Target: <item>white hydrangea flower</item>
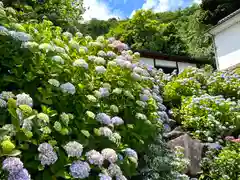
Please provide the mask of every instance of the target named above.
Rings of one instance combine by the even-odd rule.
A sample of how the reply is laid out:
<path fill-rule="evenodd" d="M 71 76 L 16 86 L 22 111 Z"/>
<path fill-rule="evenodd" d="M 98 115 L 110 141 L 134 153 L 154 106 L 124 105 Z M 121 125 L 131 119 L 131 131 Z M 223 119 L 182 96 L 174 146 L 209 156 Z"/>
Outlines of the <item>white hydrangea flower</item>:
<path fill-rule="evenodd" d="M 98 52 L 97 55 L 101 57 L 104 57 L 108 55 L 102 50 Z"/>
<path fill-rule="evenodd" d="M 119 133 L 116 132 L 112 134 L 111 135 L 109 138 L 109 140 L 117 144 L 118 145 L 119 145 L 121 141 L 121 137 Z"/>
<path fill-rule="evenodd" d="M 53 56 L 52 59 L 52 61 L 58 62 L 59 63 L 64 64 L 64 61 L 61 56 L 55 55 L 57 56 Z"/>
<path fill-rule="evenodd" d="M 54 47 L 51 45 L 47 43 L 43 43 L 39 45 L 39 49 L 45 51 L 45 52 L 54 51 Z"/>
<path fill-rule="evenodd" d="M 115 105 L 111 105 L 110 108 L 110 110 L 114 112 L 114 113 L 118 113 L 119 111 L 118 107 Z"/>
<path fill-rule="evenodd" d="M 88 55 L 88 60 L 91 61 L 96 61 L 94 60 L 98 57 L 91 55 L 89 57 Z"/>
<path fill-rule="evenodd" d="M 75 141 L 70 141 L 72 142 L 68 142 L 64 147 L 64 148 L 66 151 L 69 157 L 81 157 L 83 149 L 83 146 L 79 143 Z"/>
<path fill-rule="evenodd" d="M 84 37 L 86 38 L 85 39 L 88 41 L 92 41 L 92 37 L 88 35 Z"/>
<path fill-rule="evenodd" d="M 86 154 L 87 160 L 88 160 L 90 164 L 92 164 L 100 166 L 103 164 L 104 158 L 99 152 L 95 150 L 90 150 L 92 151 L 88 151 Z"/>
<path fill-rule="evenodd" d="M 97 41 L 102 43 L 102 41 L 103 43 L 105 39 L 104 36 L 98 36 L 96 40 Z"/>
<path fill-rule="evenodd" d="M 116 176 L 116 180 L 127 180 L 127 178 L 123 175 L 119 175 L 121 176 Z"/>
<path fill-rule="evenodd" d="M 58 80 L 54 79 L 50 79 L 49 78 L 48 83 L 56 87 L 59 87 L 60 86 L 60 82 Z"/>
<path fill-rule="evenodd" d="M 3 91 L 0 95 L 0 99 L 7 100 L 11 98 L 14 98 L 16 96 L 11 92 L 7 91 Z"/>
<path fill-rule="evenodd" d="M 106 60 L 104 58 L 100 57 L 96 57 L 94 60 L 94 61 L 96 64 L 105 65 L 106 64 Z"/>
<path fill-rule="evenodd" d="M 88 63 L 86 63 L 86 61 L 82 59 L 77 59 L 79 60 L 76 60 L 73 62 L 73 66 L 82 67 L 86 69 L 88 69 Z"/>
<path fill-rule="evenodd" d="M 37 118 L 44 123 L 49 123 L 49 116 L 47 114 L 43 113 L 39 113 L 38 115 L 37 113 Z"/>
<path fill-rule="evenodd" d="M 76 35 L 77 37 L 82 38 L 83 36 L 84 35 L 80 32 L 77 32 Z"/>
<path fill-rule="evenodd" d="M 110 164 L 110 166 L 108 168 L 108 172 L 111 177 L 117 176 L 121 176 L 122 174 L 121 168 L 116 164 Z"/>
<path fill-rule="evenodd" d="M 21 45 L 22 48 L 33 49 L 39 46 L 39 44 L 35 42 L 31 42 L 29 41 L 27 42 L 23 42 Z"/>
<path fill-rule="evenodd" d="M 32 130 L 33 123 L 31 119 L 24 119 L 23 122 L 22 128 L 27 130 L 30 131 Z"/>
<path fill-rule="evenodd" d="M 75 86 L 69 82 L 68 83 L 62 84 L 60 87 L 62 91 L 62 92 L 72 94 L 72 95 L 75 94 L 76 90 L 75 91 Z"/>
<path fill-rule="evenodd" d="M 66 52 L 64 48 L 58 46 L 54 46 L 54 50 L 58 53 L 66 53 Z"/>
<path fill-rule="evenodd" d="M 15 97 L 17 98 L 16 103 L 17 106 L 22 105 L 29 105 L 31 108 L 33 105 L 33 100 L 32 99 L 28 94 L 22 93 L 23 94 L 19 94 Z"/>
<path fill-rule="evenodd" d="M 98 101 L 97 100 L 95 96 L 91 95 L 90 95 L 85 96 L 89 99 L 88 100 L 94 103 Z"/>
<path fill-rule="evenodd" d="M 99 131 L 102 136 L 109 137 L 113 134 L 112 133 L 111 129 L 110 129 L 107 127 L 101 127 L 100 126 Z"/>
<path fill-rule="evenodd" d="M 114 61 L 108 61 L 108 66 L 114 66 L 112 67 L 117 66 L 117 63 Z"/>
<path fill-rule="evenodd" d="M 120 88 L 115 88 L 112 93 L 115 94 L 119 95 L 120 94 L 122 93 L 122 89 Z"/>
<path fill-rule="evenodd" d="M 95 69 L 98 74 L 102 74 L 106 72 L 106 68 L 103 66 L 96 66 Z"/>
<path fill-rule="evenodd" d="M 118 157 L 116 153 L 113 149 L 107 148 L 106 148 L 102 150 L 101 153 L 103 155 L 104 159 L 108 160 L 110 163 L 115 163 L 117 161 Z"/>
<path fill-rule="evenodd" d="M 142 78 L 139 74 L 135 73 L 132 73 L 131 76 L 134 80 L 138 81 L 142 80 Z"/>
<path fill-rule="evenodd" d="M 72 34 L 69 32 L 65 32 L 64 31 L 63 36 L 65 36 L 70 40 L 72 38 Z"/>
<path fill-rule="evenodd" d="M 72 40 L 70 41 L 69 42 L 69 46 L 70 44 L 71 48 L 78 50 L 80 47 L 78 43 L 79 42 L 74 41 L 76 40 Z"/>
<path fill-rule="evenodd" d="M 136 116 L 137 119 L 143 120 L 147 120 L 147 119 L 146 115 L 145 115 L 141 113 L 137 113 Z"/>

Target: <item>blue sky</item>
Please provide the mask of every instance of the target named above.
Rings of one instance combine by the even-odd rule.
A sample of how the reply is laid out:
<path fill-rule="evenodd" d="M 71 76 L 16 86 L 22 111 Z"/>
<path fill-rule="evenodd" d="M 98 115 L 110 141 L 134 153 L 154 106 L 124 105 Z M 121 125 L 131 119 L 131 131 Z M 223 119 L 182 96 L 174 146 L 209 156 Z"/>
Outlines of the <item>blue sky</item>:
<path fill-rule="evenodd" d="M 202 1 L 200 0 L 83 0 L 84 4 L 84 5 L 87 9 L 83 17 L 86 21 L 92 18 L 103 19 L 105 20 L 112 17 L 118 17 L 122 19 L 127 17 L 131 17 L 131 15 L 133 15 L 136 10 L 141 9 L 152 9 L 156 12 L 161 12 L 169 10 L 174 10 L 179 8 L 183 8 L 189 6 L 194 3 L 199 3 Z"/>

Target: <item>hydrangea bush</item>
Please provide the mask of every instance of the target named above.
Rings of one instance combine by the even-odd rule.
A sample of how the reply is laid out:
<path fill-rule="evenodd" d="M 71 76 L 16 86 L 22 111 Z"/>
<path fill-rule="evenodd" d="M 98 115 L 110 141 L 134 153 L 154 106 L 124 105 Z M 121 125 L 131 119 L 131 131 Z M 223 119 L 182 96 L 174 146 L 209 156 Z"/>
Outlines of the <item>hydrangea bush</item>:
<path fill-rule="evenodd" d="M 163 126 L 165 107 L 160 93 L 163 88 L 165 76 L 162 71 L 138 62 L 139 54 L 129 50 L 127 45 L 113 38 L 107 39 L 101 36 L 94 40 L 89 36 L 84 36 L 79 32 L 72 34 L 68 32 L 62 32 L 61 28 L 53 25 L 49 20 L 37 23 L 33 22 L 20 23 L 13 13 L 9 14 L 1 4 L 0 33 L 0 58 L 0 72 L 2 76 L 0 88 L 1 142 L 1 152 L 2 168 L 6 178 L 14 180 L 21 179 L 86 179 L 110 179 L 115 178 L 121 180 L 138 174 L 138 170 L 144 163 L 139 160 L 148 148 L 148 146 L 162 130 Z"/>

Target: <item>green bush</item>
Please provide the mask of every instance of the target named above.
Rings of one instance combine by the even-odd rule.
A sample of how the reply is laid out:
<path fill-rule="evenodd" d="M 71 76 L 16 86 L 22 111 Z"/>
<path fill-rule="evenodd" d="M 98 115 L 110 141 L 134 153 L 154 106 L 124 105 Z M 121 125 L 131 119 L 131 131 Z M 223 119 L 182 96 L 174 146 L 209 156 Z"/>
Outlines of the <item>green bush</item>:
<path fill-rule="evenodd" d="M 226 135 L 229 135 L 240 128 L 239 126 L 240 116 L 239 107 L 240 109 L 240 104 L 230 100 L 231 99 L 225 99 L 221 96 L 212 96 L 205 94 L 201 96 L 194 96 L 184 99 L 181 106 L 180 113 L 181 118 L 181 122 L 185 128 L 189 130 L 194 136 L 202 140 L 209 141 L 211 142 L 215 140 L 220 139 Z"/>
<path fill-rule="evenodd" d="M 34 179 L 64 179 L 85 178 L 94 179 L 98 177 L 102 179 L 111 177 L 121 179 L 139 174 L 139 169 L 145 165 L 144 161 L 138 161 L 145 153 L 149 145 L 162 130 L 161 112 L 165 110 L 160 94 L 163 87 L 163 73 L 138 62 L 139 54 L 126 49 L 127 45 L 114 39 L 105 39 L 99 36 L 95 41 L 89 36 L 84 37 L 79 31 L 74 35 L 68 32 L 62 32 L 61 28 L 53 25 L 51 21 L 44 20 L 40 23 L 31 22 L 19 23 L 17 19 L 11 21 L 5 12 L 6 8 L 1 7 L 2 16 L 0 30 L 0 65 L 1 83 L 0 88 L 2 92 L 0 96 L 1 136 L 1 155 L 2 167 L 5 176 L 13 179 L 21 176 L 28 180 L 30 176 Z M 16 168 L 12 169 L 12 164 L 16 164 Z"/>
<path fill-rule="evenodd" d="M 202 163 L 203 169 L 203 173 L 200 179 L 203 180 L 210 180 L 214 179 L 227 180 L 238 180 L 240 177 L 239 171 L 240 167 L 240 143 L 234 142 L 229 142 L 226 147 L 224 147 L 221 151 L 217 150 L 208 153 L 207 157 L 204 158 Z"/>

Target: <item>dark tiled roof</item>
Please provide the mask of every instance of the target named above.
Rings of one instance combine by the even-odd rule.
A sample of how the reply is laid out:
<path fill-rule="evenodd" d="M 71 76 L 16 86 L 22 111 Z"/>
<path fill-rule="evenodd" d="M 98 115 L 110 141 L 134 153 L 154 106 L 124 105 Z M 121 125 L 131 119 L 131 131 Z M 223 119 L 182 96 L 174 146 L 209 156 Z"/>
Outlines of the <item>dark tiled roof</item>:
<path fill-rule="evenodd" d="M 217 25 L 221 24 L 225 22 L 238 14 L 240 14 L 240 9 L 237 10 L 224 18 L 219 21 Z"/>
<path fill-rule="evenodd" d="M 158 52 L 151 51 L 145 50 L 134 50 L 135 52 L 139 52 L 141 55 L 141 57 L 157 59 L 172 61 L 181 62 L 195 63 L 200 64 L 212 64 L 212 61 L 207 59 L 208 58 L 195 58 L 187 56 L 183 56 L 169 55 Z"/>

